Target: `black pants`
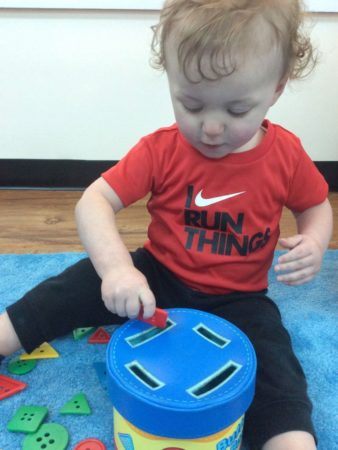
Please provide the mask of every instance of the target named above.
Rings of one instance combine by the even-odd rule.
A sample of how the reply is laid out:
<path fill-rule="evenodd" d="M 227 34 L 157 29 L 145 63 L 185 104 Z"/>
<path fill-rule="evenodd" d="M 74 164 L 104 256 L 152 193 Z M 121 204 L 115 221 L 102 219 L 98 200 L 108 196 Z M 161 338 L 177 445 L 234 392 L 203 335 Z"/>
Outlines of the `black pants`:
<path fill-rule="evenodd" d="M 145 275 L 157 301 L 157 306 L 163 308 L 181 307 L 198 309 L 212 313 L 231 322 L 243 331 L 250 339 L 255 349 L 258 363 L 255 399 L 246 414 L 244 435 L 252 449 L 260 449 L 267 440 L 281 433 L 294 430 L 306 431 L 314 435 L 314 430 L 311 418 L 312 405 L 308 397 L 305 376 L 292 348 L 289 335 L 282 323 L 280 313 L 275 303 L 266 296 L 266 292 L 241 293 L 241 292 L 224 295 L 209 295 L 190 289 L 181 282 L 144 249 L 140 249 L 132 254 L 135 266 Z M 127 320 L 108 312 L 101 298 L 101 282 L 89 259 L 84 259 L 67 269 L 60 275 L 46 280 L 30 291 L 20 300 L 9 307 L 7 311 L 22 345 L 27 352 L 31 352 L 43 342 L 52 340 L 80 327 L 120 324 Z"/>

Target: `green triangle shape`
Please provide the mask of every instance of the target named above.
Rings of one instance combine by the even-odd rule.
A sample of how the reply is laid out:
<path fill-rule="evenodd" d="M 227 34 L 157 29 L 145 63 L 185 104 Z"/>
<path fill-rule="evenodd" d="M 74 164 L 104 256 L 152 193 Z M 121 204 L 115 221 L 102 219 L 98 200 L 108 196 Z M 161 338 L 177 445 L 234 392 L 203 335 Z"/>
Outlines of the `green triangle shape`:
<path fill-rule="evenodd" d="M 66 415 L 66 414 L 77 415 L 87 415 L 91 414 L 91 410 L 86 397 L 84 393 L 78 393 L 69 401 L 61 408 L 60 413 Z"/>
<path fill-rule="evenodd" d="M 74 330 L 73 329 L 73 334 L 74 340 L 78 340 L 89 334 L 95 327 L 81 327 L 83 328 L 78 328 Z"/>

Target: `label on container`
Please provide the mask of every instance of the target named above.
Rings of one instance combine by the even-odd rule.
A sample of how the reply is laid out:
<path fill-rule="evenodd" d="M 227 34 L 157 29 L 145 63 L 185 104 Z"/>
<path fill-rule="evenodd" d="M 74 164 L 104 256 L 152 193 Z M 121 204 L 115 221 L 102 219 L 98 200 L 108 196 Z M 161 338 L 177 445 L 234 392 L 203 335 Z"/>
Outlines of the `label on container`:
<path fill-rule="evenodd" d="M 242 433 L 244 424 L 244 415 L 231 425 L 215 434 L 196 439 L 179 439 L 160 437 L 144 432 L 133 425 L 123 418 L 114 407 L 114 438 L 115 450 L 203 450 L 239 450 L 241 446 Z"/>

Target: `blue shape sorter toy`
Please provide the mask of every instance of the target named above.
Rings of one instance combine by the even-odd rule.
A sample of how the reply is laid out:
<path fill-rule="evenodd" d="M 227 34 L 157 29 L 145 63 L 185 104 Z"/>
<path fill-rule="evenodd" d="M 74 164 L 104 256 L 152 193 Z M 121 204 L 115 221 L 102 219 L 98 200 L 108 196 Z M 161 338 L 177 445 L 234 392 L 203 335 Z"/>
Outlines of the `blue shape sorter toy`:
<path fill-rule="evenodd" d="M 255 385 L 256 361 L 254 350 L 248 338 L 236 327 L 227 321 L 211 314 L 197 310 L 176 308 L 166 310 L 169 314 L 166 327 L 161 329 L 136 320 L 130 320 L 120 327 L 113 335 L 107 350 L 107 370 L 109 394 L 116 413 L 135 428 L 139 429 L 143 440 L 146 434 L 176 439 L 197 439 L 218 433 L 242 418 L 253 398 Z M 116 443 L 119 435 L 133 439 L 132 432 L 120 429 L 116 423 L 114 435 Z M 240 423 L 240 432 L 243 427 L 243 419 Z M 239 434 L 239 424 L 235 433 Z"/>

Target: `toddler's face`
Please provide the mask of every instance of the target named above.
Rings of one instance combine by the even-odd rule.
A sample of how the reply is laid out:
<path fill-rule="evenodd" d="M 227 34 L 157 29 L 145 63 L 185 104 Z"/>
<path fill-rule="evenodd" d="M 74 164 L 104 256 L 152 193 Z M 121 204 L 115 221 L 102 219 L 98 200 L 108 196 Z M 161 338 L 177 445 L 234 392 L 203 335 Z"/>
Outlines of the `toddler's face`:
<path fill-rule="evenodd" d="M 261 127 L 262 122 L 268 110 L 276 101 L 283 90 L 284 84 L 280 81 L 281 63 L 278 52 L 273 51 L 261 56 L 248 58 L 230 75 L 215 81 L 203 80 L 197 83 L 193 83 L 186 78 L 181 70 L 176 56 L 177 52 L 174 43 L 169 41 L 166 51 L 167 59 L 167 72 L 170 90 L 176 121 L 181 132 L 188 142 L 197 150 L 206 157 L 215 159 L 224 157 L 230 153 L 250 150 L 260 142 L 263 134 Z M 199 79 L 197 71 L 192 79 Z M 194 69 L 191 65 L 191 74 L 194 75 Z"/>

